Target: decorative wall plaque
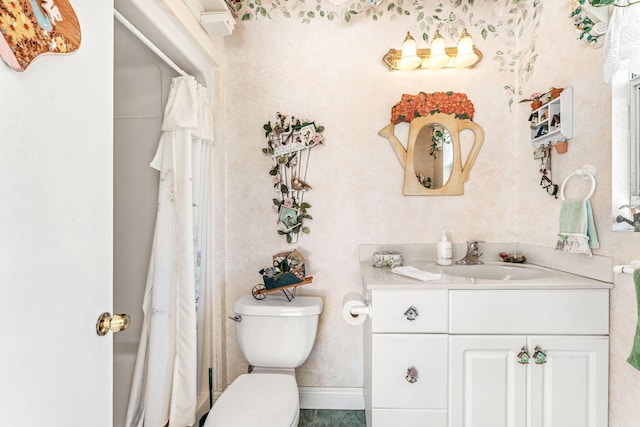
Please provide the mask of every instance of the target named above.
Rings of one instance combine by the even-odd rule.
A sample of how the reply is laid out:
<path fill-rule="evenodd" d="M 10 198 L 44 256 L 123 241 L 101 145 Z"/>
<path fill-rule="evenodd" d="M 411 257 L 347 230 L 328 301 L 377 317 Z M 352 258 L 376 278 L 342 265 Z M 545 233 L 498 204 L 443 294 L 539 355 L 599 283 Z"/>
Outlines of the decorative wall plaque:
<path fill-rule="evenodd" d="M 23 71 L 39 56 L 47 54 L 65 54 L 73 52 L 79 48 L 81 40 L 81 34 L 79 22 L 69 0 L 0 0 L 0 53 L 3 60 L 12 68 L 18 71 Z"/>

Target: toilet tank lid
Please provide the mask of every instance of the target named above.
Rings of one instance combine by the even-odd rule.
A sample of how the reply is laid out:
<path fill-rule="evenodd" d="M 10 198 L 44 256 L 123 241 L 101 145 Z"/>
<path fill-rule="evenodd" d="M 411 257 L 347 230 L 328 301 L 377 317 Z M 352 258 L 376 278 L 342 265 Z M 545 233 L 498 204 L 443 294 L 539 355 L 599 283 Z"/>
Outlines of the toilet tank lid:
<path fill-rule="evenodd" d="M 261 316 L 309 316 L 321 314 L 323 307 L 323 302 L 322 298 L 314 296 L 299 296 L 290 301 L 283 296 L 276 296 L 270 295 L 266 298 L 262 300 L 257 300 L 250 295 L 245 295 L 237 300 L 234 305 L 234 311 L 238 314 Z"/>

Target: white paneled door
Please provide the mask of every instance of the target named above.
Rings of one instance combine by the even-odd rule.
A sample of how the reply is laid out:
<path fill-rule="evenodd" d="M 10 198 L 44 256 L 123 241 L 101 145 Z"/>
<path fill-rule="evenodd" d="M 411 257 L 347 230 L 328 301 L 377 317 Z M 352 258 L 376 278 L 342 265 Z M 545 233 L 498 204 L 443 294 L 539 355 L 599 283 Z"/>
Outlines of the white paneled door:
<path fill-rule="evenodd" d="M 531 336 L 528 341 L 529 348 L 541 348 L 547 356 L 544 364 L 531 364 L 530 391 L 530 427 L 574 426 L 599 427 L 608 425 L 608 367 L 609 339 L 605 336 Z"/>
<path fill-rule="evenodd" d="M 112 333 L 100 338 L 95 331 L 98 315 L 112 310 L 112 235 L 113 1 L 72 1 L 82 32 L 80 49 L 72 54 L 38 57 L 24 72 L 15 72 L 0 61 L 0 223 L 0 425 L 16 427 L 50 426 L 55 427 L 112 427 Z M 17 2 L 37 6 L 41 2 Z"/>
<path fill-rule="evenodd" d="M 526 336 L 481 336 L 450 336 L 450 405 L 449 409 L 450 427 L 526 427 L 526 400 L 527 366 L 518 363 L 518 350 L 526 344 Z"/>

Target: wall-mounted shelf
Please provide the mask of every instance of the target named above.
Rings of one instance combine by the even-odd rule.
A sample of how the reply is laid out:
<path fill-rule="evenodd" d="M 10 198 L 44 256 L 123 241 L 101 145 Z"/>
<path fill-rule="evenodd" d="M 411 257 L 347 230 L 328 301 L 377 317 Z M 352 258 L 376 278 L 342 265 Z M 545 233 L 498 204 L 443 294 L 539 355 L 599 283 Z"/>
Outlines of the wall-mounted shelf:
<path fill-rule="evenodd" d="M 234 10 L 232 5 L 231 0 L 183 0 L 191 10 L 193 14 L 199 21 L 201 25 L 210 37 L 215 37 L 231 35 L 235 26 Z"/>
<path fill-rule="evenodd" d="M 536 149 L 558 142 L 568 140 L 573 137 L 572 108 L 572 96 L 573 92 L 572 87 L 566 87 L 557 98 L 550 100 L 537 109 L 531 112 L 529 119 L 530 129 L 531 127 L 530 139 L 531 145 Z"/>
<path fill-rule="evenodd" d="M 230 11 L 216 11 L 212 12 L 200 12 L 200 22 L 203 27 L 210 36 L 222 36 L 231 35 L 235 26 L 235 20 Z"/>

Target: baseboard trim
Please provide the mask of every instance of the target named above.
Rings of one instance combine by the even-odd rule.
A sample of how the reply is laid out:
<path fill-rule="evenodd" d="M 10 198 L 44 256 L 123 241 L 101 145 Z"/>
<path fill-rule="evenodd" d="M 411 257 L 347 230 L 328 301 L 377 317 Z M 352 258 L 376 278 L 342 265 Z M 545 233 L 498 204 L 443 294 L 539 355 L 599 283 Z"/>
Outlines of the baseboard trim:
<path fill-rule="evenodd" d="M 320 409 L 343 410 L 364 410 L 364 396 L 362 388 L 343 388 L 321 387 L 299 387 L 300 409 Z M 201 399 L 197 409 L 198 420 L 209 411 L 208 396 L 207 399 Z M 214 392 L 214 403 L 220 396 L 221 392 Z"/>
<path fill-rule="evenodd" d="M 321 387 L 299 387 L 300 409 L 324 409 L 347 410 L 364 410 L 364 396 L 362 388 L 343 388 Z"/>

